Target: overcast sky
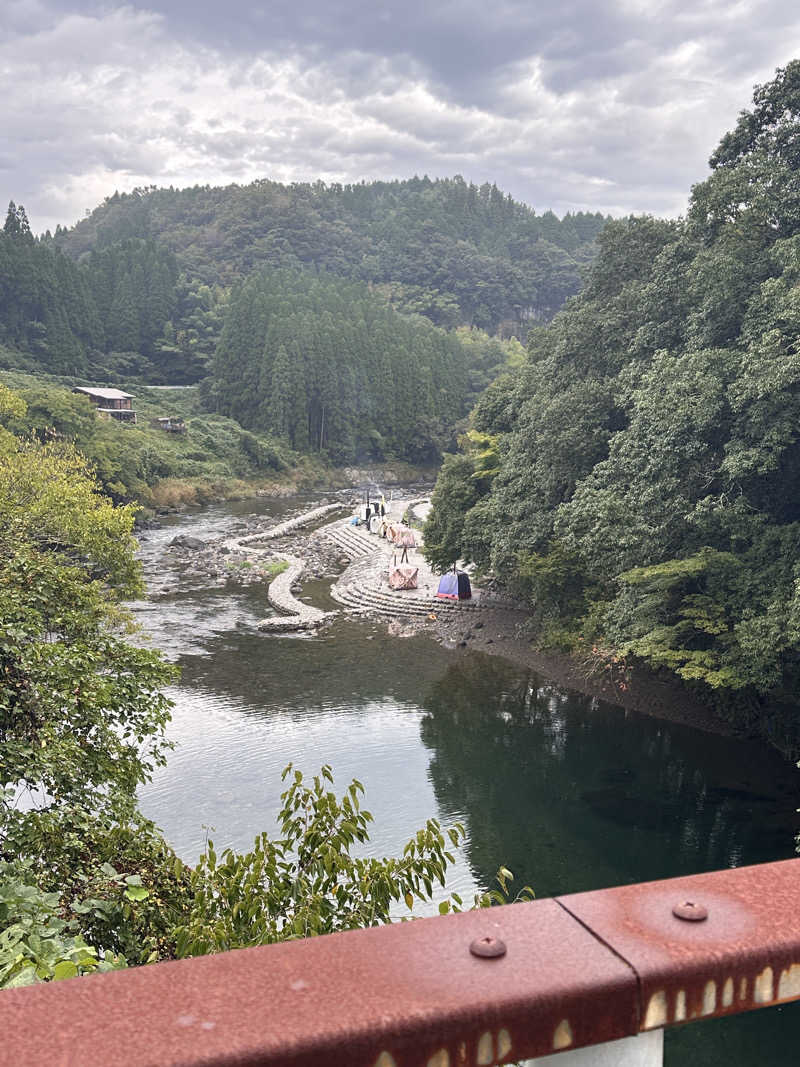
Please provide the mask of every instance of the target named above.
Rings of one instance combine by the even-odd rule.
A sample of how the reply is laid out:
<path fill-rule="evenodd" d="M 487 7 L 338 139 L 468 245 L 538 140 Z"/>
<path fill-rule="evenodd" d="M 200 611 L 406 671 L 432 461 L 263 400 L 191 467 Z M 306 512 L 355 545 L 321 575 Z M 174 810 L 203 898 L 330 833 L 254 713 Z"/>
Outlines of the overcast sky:
<path fill-rule="evenodd" d="M 538 209 L 682 214 L 691 184 L 706 175 L 708 154 L 750 100 L 753 83 L 769 81 L 775 69 L 800 54 L 800 6 L 792 0 L 330 0 L 160 0 L 116 6 L 113 0 L 0 0 L 0 196 L 24 203 L 35 230 L 73 222 L 109 194 L 143 185 L 240 184 L 254 179 L 342 181 L 459 173 L 476 182 L 490 181 Z"/>

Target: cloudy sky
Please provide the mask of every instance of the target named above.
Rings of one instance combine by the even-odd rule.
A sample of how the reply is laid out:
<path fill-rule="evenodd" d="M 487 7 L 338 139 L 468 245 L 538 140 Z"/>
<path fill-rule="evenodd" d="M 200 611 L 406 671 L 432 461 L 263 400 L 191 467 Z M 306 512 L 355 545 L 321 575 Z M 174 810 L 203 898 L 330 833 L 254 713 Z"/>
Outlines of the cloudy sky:
<path fill-rule="evenodd" d="M 468 180 L 492 182 L 538 209 L 680 214 L 692 183 L 704 177 L 711 149 L 750 99 L 752 87 L 800 53 L 800 6 L 792 0 L 330 0 L 156 0 L 117 5 L 111 0 L 0 0 L 0 197 L 24 203 L 35 230 L 73 222 L 110 193 L 143 185 L 229 184 L 264 177 L 287 181 L 462 175 Z"/>

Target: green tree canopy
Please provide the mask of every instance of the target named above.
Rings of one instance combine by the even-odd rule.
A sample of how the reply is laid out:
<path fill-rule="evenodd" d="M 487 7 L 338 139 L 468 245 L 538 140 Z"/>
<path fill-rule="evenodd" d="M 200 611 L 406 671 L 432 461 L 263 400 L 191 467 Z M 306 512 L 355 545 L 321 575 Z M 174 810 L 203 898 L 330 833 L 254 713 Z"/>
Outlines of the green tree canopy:
<path fill-rule="evenodd" d="M 169 704 L 160 687 L 173 676 L 158 654 L 126 642 L 121 600 L 141 592 L 132 534 L 134 513 L 131 507 L 115 508 L 100 492 L 85 463 L 71 445 L 18 440 L 0 454 L 0 810 L 0 852 L 7 859 L 26 854 L 47 870 L 58 865 L 53 842 L 67 839 L 73 819 L 126 820 L 134 810 L 135 789 L 164 757 Z"/>
<path fill-rule="evenodd" d="M 389 451 L 418 462 L 435 462 L 480 390 L 502 371 L 522 360 L 518 342 L 502 342 L 477 329 L 446 333 L 423 318 L 400 315 L 364 285 L 306 271 L 268 271 L 251 276 L 233 295 L 220 342 L 204 387 L 207 402 L 251 429 L 263 430 L 286 440 L 293 448 L 323 452 L 338 462 L 378 457 Z"/>
<path fill-rule="evenodd" d="M 135 237 L 174 251 L 185 278 L 209 286 L 229 287 L 264 268 L 308 268 L 376 286 L 401 312 L 422 314 L 441 327 L 467 326 L 522 336 L 531 319 L 547 319 L 580 287 L 582 266 L 594 256 L 593 240 L 607 220 L 598 213 L 572 212 L 559 219 L 551 211 L 540 215 L 489 183 L 477 187 L 458 176 L 446 179 L 418 178 L 344 185 L 324 182 L 283 184 L 267 180 L 219 188 L 197 186 L 181 190 L 148 188 L 109 197 L 73 229 L 59 231 L 53 242 L 77 260 L 89 253 L 100 254 Z"/>
<path fill-rule="evenodd" d="M 610 223 L 598 238 L 599 251 L 583 291 L 545 328 L 531 333 L 528 364 L 511 384 L 492 387 L 479 403 L 472 421 L 482 430 L 497 434 L 500 467 L 487 496 L 475 502 L 466 465 L 446 464 L 429 524 L 459 531 L 460 546 L 528 599 L 540 639 L 576 647 L 592 643 L 672 671 L 708 694 L 740 693 L 735 712 L 745 723 L 763 699 L 785 698 L 789 707 L 799 676 L 800 435 L 797 284 L 800 277 L 800 213 L 796 201 L 797 146 L 800 142 L 800 64 L 796 60 L 755 91 L 753 110 L 745 112 L 711 157 L 712 174 L 693 189 L 688 217 L 679 223 L 637 218 Z M 463 513 L 444 515 L 440 503 Z M 459 469 L 464 486 L 450 484 Z"/>

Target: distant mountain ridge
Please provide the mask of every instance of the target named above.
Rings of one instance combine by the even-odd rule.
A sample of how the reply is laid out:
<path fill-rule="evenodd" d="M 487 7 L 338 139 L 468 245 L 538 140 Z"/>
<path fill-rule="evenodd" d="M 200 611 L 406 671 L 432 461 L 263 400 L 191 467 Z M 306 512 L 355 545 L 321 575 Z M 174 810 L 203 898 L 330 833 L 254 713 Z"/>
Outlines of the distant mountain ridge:
<path fill-rule="evenodd" d="M 558 219 L 551 211 L 540 215 L 493 185 L 473 185 L 458 177 L 443 179 L 417 178 L 346 185 L 321 183 L 285 185 L 267 180 L 224 187 L 197 186 L 180 190 L 150 187 L 127 194 L 115 193 L 71 229 L 58 228 L 51 240 L 74 260 L 130 239 L 152 240 L 175 256 L 180 267 L 194 284 L 229 286 L 265 267 L 316 269 L 379 287 L 398 310 L 423 314 L 442 327 L 466 325 L 523 337 L 531 320 L 548 320 L 581 286 L 581 268 L 594 258 L 594 239 L 608 220 L 602 215 L 581 212 Z"/>

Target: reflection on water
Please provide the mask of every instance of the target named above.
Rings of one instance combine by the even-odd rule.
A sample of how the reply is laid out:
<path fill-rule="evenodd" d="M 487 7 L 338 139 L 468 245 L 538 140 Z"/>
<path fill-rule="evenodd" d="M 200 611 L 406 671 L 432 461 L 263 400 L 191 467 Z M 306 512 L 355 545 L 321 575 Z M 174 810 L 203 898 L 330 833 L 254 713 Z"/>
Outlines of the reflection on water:
<path fill-rule="evenodd" d="M 531 672 L 478 653 L 448 651 L 426 638 L 391 638 L 383 626 L 343 619 L 318 637 L 280 637 L 257 634 L 255 624 L 268 610 L 263 589 L 206 588 L 173 568 L 165 549 L 179 528 L 201 538 L 229 534 L 235 516 L 229 508 L 215 508 L 147 534 L 142 554 L 149 581 L 163 592 L 135 607 L 143 624 L 183 669 L 169 734 L 178 746 L 141 795 L 142 809 L 159 824 L 180 853 L 190 860 L 201 850 L 209 826 L 217 846 L 248 847 L 257 832 L 272 828 L 281 790 L 280 771 L 290 760 L 309 773 L 330 762 L 341 789 L 353 775 L 363 781 L 375 820 L 370 849 L 377 854 L 396 853 L 428 816 L 464 821 L 468 841 L 448 887 L 464 894 L 489 883 L 500 862 L 514 870 L 517 887 L 530 882 L 539 897 L 792 856 L 798 792 L 795 769 L 770 750 L 636 715 L 556 687 Z M 789 1007 L 667 1033 L 667 1064 L 766 1064 L 794 1062 L 800 1013 Z M 282 511 L 298 502 L 268 501 L 260 509 Z"/>
<path fill-rule="evenodd" d="M 248 847 L 259 830 L 273 828 L 282 785 L 279 774 L 290 761 L 311 774 L 324 763 L 332 765 L 339 789 L 356 776 L 366 787 L 366 805 L 375 817 L 370 852 L 394 855 L 431 814 L 450 824 L 464 813 L 437 802 L 428 771 L 429 755 L 420 743 L 421 708 L 415 698 L 420 686 L 445 671 L 450 654 L 426 640 L 414 639 L 398 644 L 381 628 L 345 621 L 316 638 L 285 638 L 239 632 L 207 642 L 207 656 L 182 656 L 183 680 L 170 694 L 176 703 L 169 735 L 178 744 L 167 765 L 141 793 L 143 811 L 159 823 L 180 853 L 190 860 L 202 847 L 207 826 L 213 826 L 216 846 Z M 462 858 L 453 876 L 451 888 L 469 895 L 476 886 L 466 858 Z"/>
<path fill-rule="evenodd" d="M 444 804 L 468 812 L 471 863 L 481 881 L 491 874 L 499 857 L 543 896 L 790 857 L 792 853 L 798 778 L 793 767 L 768 749 L 631 714 L 591 698 L 557 689 L 532 672 L 524 671 L 495 657 L 474 654 L 451 666 L 425 697 L 421 739 L 432 752 L 431 773 L 437 795 Z"/>

